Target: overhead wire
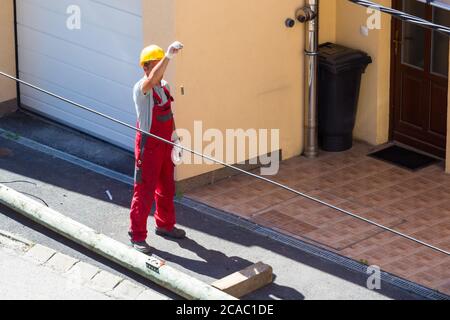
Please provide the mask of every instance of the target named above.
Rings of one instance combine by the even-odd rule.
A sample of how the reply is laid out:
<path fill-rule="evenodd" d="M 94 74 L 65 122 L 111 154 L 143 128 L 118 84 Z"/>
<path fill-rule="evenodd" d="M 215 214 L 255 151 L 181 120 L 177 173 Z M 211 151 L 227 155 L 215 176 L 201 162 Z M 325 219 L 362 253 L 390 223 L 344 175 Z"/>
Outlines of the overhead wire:
<path fill-rule="evenodd" d="M 378 10 L 384 13 L 390 14 L 392 16 L 403 21 L 415 24 L 439 32 L 448 36 L 450 36 L 450 27 L 437 24 L 422 18 L 406 13 L 402 11 L 381 5 L 372 1 L 364 0 L 347 0 L 353 3 L 366 7 Z"/>
<path fill-rule="evenodd" d="M 221 165 L 241 173 L 281 188 L 294 194 L 308 199 L 321 204 L 344 214 L 365 222 L 401 237 L 419 244 L 446 255 L 449 256 L 450 252 L 415 238 L 358 215 L 301 192 L 290 187 L 262 176 L 247 171 L 214 158 L 168 140 L 162 138 L 154 134 L 147 132 L 121 121 L 73 101 L 58 95 L 34 85 L 10 75 L 0 70 L 0 75 L 53 97 L 67 103 L 99 116 L 126 127 L 135 131 L 156 139 L 170 145 L 175 146 L 183 150 L 202 158 Z"/>

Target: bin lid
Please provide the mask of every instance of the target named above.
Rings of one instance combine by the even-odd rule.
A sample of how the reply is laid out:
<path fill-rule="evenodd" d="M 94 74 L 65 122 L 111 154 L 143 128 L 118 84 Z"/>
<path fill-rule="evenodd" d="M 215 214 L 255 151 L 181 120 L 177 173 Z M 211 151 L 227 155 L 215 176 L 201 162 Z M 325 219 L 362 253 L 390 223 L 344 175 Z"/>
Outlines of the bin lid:
<path fill-rule="evenodd" d="M 363 69 L 363 73 L 368 64 L 372 63 L 371 57 L 366 53 L 360 50 L 353 49 L 336 44 L 327 42 L 319 46 L 319 67 L 325 68 L 329 71 L 333 73 L 338 73 L 352 69 Z"/>

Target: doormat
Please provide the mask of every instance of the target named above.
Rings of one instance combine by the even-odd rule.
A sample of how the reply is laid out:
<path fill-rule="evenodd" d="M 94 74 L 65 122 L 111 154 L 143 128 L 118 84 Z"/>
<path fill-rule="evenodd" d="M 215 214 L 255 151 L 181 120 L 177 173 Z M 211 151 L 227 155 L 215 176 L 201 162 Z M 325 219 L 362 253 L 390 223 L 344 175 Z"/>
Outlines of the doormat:
<path fill-rule="evenodd" d="M 395 165 L 415 171 L 424 168 L 440 161 L 438 159 L 424 155 L 395 145 L 386 148 L 382 150 L 369 154 L 369 156 L 380 160 L 388 162 Z"/>

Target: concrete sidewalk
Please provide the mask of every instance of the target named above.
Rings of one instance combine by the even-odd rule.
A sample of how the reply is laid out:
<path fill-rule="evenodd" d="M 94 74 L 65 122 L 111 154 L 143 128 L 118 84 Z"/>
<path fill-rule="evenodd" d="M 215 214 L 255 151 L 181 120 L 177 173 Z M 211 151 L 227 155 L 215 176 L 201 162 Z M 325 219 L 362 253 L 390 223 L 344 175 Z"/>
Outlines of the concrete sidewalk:
<path fill-rule="evenodd" d="M 46 267 L 36 264 L 12 251 L 8 251 L 0 247 L 0 300 L 109 300 L 113 298 L 84 286 L 76 286 L 61 274 L 57 273 Z"/>
<path fill-rule="evenodd" d="M 0 230 L 0 300 L 163 300 L 165 297 L 137 283 L 128 280 L 92 265 L 56 251 L 52 249 Z"/>

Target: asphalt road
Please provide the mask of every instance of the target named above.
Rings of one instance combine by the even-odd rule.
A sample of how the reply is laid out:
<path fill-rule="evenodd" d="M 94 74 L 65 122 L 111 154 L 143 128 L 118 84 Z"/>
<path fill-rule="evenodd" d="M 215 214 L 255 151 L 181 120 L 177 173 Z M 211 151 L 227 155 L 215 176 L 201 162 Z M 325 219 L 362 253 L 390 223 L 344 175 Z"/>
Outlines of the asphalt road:
<path fill-rule="evenodd" d="M 249 295 L 244 299 L 288 299 L 292 300 L 315 299 L 421 299 L 417 295 L 409 293 L 383 282 L 381 290 L 371 291 L 366 288 L 367 275 L 348 270 L 341 266 L 312 256 L 299 250 L 250 232 L 237 226 L 226 223 L 177 204 L 177 213 L 179 225 L 187 230 L 188 239 L 177 241 L 169 241 L 150 233 L 149 242 L 156 249 L 154 253 L 168 261 L 175 268 L 209 283 L 242 269 L 256 262 L 261 261 L 272 266 L 276 277 L 273 284 Z M 129 208 L 132 192 L 131 187 L 58 159 L 37 152 L 0 137 L 0 148 L 8 148 L 12 154 L 6 157 L 0 157 L 0 182 L 76 220 L 121 242 L 128 243 L 127 234 L 129 222 Z M 0 229 L 16 234 L 112 272 L 135 280 L 172 299 L 177 299 L 178 297 L 121 267 L 42 227 L 5 207 L 0 206 Z M 151 216 L 149 222 L 149 230 L 153 230 L 154 222 Z M 113 197 L 112 201 L 108 198 L 107 189 Z"/>

